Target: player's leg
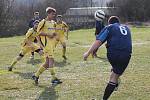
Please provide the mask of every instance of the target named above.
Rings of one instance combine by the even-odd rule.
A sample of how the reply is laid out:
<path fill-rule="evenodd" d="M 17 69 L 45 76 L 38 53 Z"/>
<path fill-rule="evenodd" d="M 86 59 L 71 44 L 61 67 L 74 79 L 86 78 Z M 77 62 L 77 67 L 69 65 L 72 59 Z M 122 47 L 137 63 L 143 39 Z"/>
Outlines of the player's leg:
<path fill-rule="evenodd" d="M 62 53 L 62 57 L 65 59 L 63 60 L 67 60 L 66 53 L 66 44 L 63 40 L 63 42 L 61 42 L 62 48 L 63 46 Z"/>
<path fill-rule="evenodd" d="M 62 57 L 65 59 L 63 60 L 67 60 L 66 53 L 66 45 L 65 36 L 63 35 L 61 36 L 59 36 L 59 40 L 63 49 L 62 50 Z"/>
<path fill-rule="evenodd" d="M 46 57 L 46 59 L 45 63 L 43 63 L 37 71 L 32 77 L 32 78 L 35 82 L 36 86 L 38 84 L 38 80 L 40 75 L 48 68 L 49 68 L 52 78 L 52 81 L 50 81 L 54 84 L 58 84 L 62 83 L 55 75 L 55 71 L 53 66 L 54 64 L 54 60 L 55 59 L 51 58 Z"/>
<path fill-rule="evenodd" d="M 32 51 L 37 53 L 41 56 L 42 60 L 45 59 L 43 50 L 38 44 L 34 43 L 32 44 L 32 48 L 33 46 Z"/>
<path fill-rule="evenodd" d="M 34 60 L 34 51 L 32 51 L 31 54 L 30 59 L 33 60 Z M 35 43 L 37 43 L 37 39 L 35 37 L 34 42 Z"/>
<path fill-rule="evenodd" d="M 8 71 L 12 71 L 12 70 L 16 63 L 24 57 L 24 55 L 20 53 L 12 62 L 10 66 L 8 67 Z"/>
<path fill-rule="evenodd" d="M 107 56 L 109 61 L 113 68 L 112 71 L 109 82 L 106 87 L 105 90 L 103 98 L 103 100 L 107 100 L 113 92 L 114 91 L 117 86 L 118 88 L 119 79 L 121 78 L 119 78 L 123 73 L 127 67 L 130 60 L 131 55 L 129 54 L 119 54 L 115 55 L 117 54 L 113 55 L 112 54 L 110 55 L 108 54 Z"/>
<path fill-rule="evenodd" d="M 63 82 L 59 81 L 61 80 L 57 78 L 55 73 L 54 64 L 54 59 L 53 58 L 49 58 L 49 68 L 52 78 L 51 83 L 54 84 L 61 84 Z"/>
<path fill-rule="evenodd" d="M 105 90 L 103 98 L 103 100 L 107 100 L 113 92 L 115 89 L 118 83 L 118 80 L 120 75 L 113 72 L 112 71 L 109 82 L 106 87 Z"/>
<path fill-rule="evenodd" d="M 45 59 L 45 61 L 39 68 L 36 72 L 32 77 L 32 78 L 35 82 L 36 86 L 38 84 L 38 80 L 40 75 L 49 67 L 49 60 L 47 56 Z"/>
<path fill-rule="evenodd" d="M 8 68 L 8 71 L 12 71 L 13 68 L 17 62 L 23 58 L 25 54 L 30 50 L 25 46 L 26 47 L 22 47 L 22 49 L 17 57 L 13 60 L 11 64 Z"/>

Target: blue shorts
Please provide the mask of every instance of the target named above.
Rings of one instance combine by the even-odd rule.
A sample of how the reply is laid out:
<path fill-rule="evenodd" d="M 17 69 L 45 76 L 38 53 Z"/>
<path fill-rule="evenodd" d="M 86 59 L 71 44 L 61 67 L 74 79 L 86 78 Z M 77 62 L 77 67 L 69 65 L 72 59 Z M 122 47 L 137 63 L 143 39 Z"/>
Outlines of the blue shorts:
<path fill-rule="evenodd" d="M 107 54 L 107 57 L 112 67 L 112 71 L 117 74 L 122 75 L 125 70 L 127 67 L 131 57 L 131 54 L 129 53 L 110 53 L 112 54 Z"/>

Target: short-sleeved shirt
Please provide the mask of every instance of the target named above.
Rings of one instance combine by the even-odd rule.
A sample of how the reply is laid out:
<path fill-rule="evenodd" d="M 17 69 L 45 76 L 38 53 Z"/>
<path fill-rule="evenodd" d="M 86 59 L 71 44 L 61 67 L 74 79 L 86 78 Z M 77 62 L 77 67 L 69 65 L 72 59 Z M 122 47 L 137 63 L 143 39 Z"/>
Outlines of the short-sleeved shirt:
<path fill-rule="evenodd" d="M 64 36 L 64 34 L 67 28 L 68 29 L 69 28 L 67 24 L 63 21 L 60 23 L 56 23 L 56 33 L 58 33 L 58 35 L 63 36 Z"/>
<path fill-rule="evenodd" d="M 22 44 L 24 44 L 30 41 L 30 42 L 34 42 L 35 39 L 37 35 L 37 32 L 32 28 L 31 28 L 27 31 L 26 36 Z"/>
<path fill-rule="evenodd" d="M 129 29 L 126 25 L 122 25 L 118 23 L 114 23 L 116 24 L 112 24 L 105 27 L 96 38 L 98 40 L 99 40 L 104 43 L 106 40 L 107 42 L 107 53 L 112 53 L 121 52 L 132 53 L 132 46 L 131 33 Z"/>
<path fill-rule="evenodd" d="M 52 20 L 50 21 L 49 21 L 45 19 L 43 19 L 39 24 L 37 30 L 38 35 L 41 33 L 50 34 L 48 35 L 53 35 L 55 33 L 56 29 L 56 22 Z M 48 43 L 50 46 L 51 43 L 49 42 L 53 39 L 51 39 L 46 36 L 40 36 L 41 42 L 43 45 L 44 46 L 46 46 Z"/>

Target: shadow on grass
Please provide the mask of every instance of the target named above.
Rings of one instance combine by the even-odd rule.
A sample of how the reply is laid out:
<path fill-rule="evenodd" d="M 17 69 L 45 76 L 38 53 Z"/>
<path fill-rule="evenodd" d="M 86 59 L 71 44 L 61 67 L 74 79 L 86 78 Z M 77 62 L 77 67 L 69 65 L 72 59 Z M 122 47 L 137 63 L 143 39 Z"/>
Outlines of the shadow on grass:
<path fill-rule="evenodd" d="M 28 64 L 36 65 L 42 63 L 41 59 L 35 59 L 33 60 L 28 60 L 27 63 Z"/>
<path fill-rule="evenodd" d="M 55 61 L 55 66 L 58 67 L 63 67 L 67 65 L 70 65 L 70 63 L 65 60 L 64 60 L 60 62 Z"/>
<path fill-rule="evenodd" d="M 14 72 L 14 74 L 18 74 L 20 76 L 25 79 L 32 79 L 33 72 L 21 73 L 23 72 Z"/>
<path fill-rule="evenodd" d="M 37 100 L 57 100 L 58 98 L 58 96 L 56 92 L 55 87 L 58 85 L 53 85 L 49 87 L 46 87 L 42 93 L 35 99 Z"/>

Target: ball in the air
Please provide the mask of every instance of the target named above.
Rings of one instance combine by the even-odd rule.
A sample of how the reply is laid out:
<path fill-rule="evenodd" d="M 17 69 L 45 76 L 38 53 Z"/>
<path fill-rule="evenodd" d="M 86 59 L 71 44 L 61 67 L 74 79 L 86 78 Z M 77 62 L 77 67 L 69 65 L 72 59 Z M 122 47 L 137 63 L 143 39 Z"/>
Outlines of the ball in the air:
<path fill-rule="evenodd" d="M 105 17 L 105 12 L 102 10 L 97 10 L 94 15 L 95 19 L 98 21 L 103 21 Z"/>

